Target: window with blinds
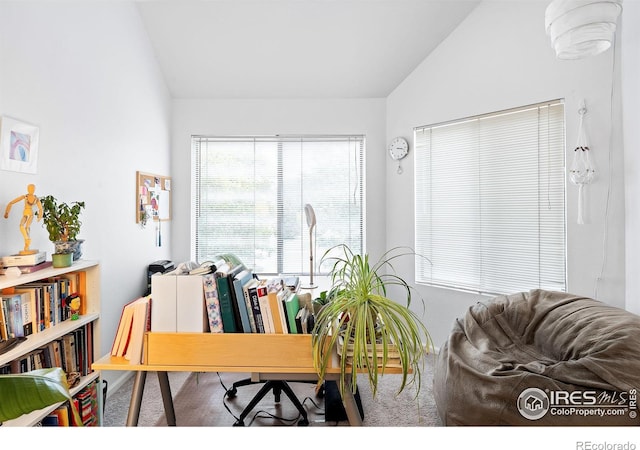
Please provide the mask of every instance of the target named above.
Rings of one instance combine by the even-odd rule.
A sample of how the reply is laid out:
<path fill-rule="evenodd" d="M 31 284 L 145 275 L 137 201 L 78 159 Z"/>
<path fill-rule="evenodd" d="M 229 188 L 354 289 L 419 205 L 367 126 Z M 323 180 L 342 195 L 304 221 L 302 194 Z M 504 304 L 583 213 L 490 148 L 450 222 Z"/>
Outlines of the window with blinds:
<path fill-rule="evenodd" d="M 416 282 L 489 294 L 506 294 L 538 288 L 562 291 L 566 290 L 566 231 L 564 173 L 565 162 L 564 107 L 562 100 L 539 104 L 415 129 L 415 236 L 417 253 L 427 258 L 416 258 Z"/>
<path fill-rule="evenodd" d="M 310 246 L 314 248 L 315 274 L 322 273 L 326 268 L 317 267 L 324 252 L 336 244 L 346 243 L 356 252 L 361 252 L 363 245 L 363 156 L 365 141 L 364 136 L 210 137 L 194 136 L 192 141 L 195 187 L 194 205 L 195 217 L 195 235 L 192 239 L 195 257 L 200 262 L 210 259 L 217 254 L 232 252 L 247 266 L 260 273 L 287 274 L 309 274 Z M 307 203 L 313 207 L 318 222 L 311 237 L 303 208 Z"/>

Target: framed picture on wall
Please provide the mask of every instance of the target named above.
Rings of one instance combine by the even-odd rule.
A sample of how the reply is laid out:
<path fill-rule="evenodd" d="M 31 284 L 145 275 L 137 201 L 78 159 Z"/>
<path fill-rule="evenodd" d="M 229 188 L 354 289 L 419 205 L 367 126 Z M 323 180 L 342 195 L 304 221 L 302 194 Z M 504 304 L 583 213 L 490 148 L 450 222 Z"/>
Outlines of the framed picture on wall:
<path fill-rule="evenodd" d="M 9 117 L 3 116 L 0 125 L 0 169 L 35 174 L 37 171 L 38 147 L 39 139 L 39 127 L 16 120 Z"/>

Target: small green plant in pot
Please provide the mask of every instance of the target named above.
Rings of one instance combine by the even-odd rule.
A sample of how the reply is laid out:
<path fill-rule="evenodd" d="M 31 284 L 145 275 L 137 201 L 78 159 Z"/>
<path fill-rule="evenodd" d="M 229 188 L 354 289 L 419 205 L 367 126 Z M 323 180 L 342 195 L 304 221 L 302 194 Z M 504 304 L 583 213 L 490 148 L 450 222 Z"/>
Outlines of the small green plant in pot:
<path fill-rule="evenodd" d="M 432 347 L 430 334 L 419 318 L 409 307 L 415 289 L 396 273 L 392 264 L 395 259 L 405 256 L 414 257 L 415 253 L 406 248 L 398 247 L 388 251 L 375 263 L 370 263 L 368 255 L 355 254 L 347 245 L 340 245 L 328 250 L 321 260 L 332 263 L 330 271 L 331 287 L 327 295 L 328 301 L 317 314 L 312 335 L 312 349 L 314 364 L 320 379 L 324 379 L 335 352 L 341 353 L 339 387 L 342 393 L 349 384 L 355 394 L 358 372 L 366 372 L 374 397 L 377 391 L 378 378 L 392 362 L 400 368 L 402 376 L 398 393 L 410 384 L 415 384 L 416 396 L 420 389 L 424 358 Z M 398 286 L 407 303 L 402 304 L 388 297 L 388 288 Z"/>
<path fill-rule="evenodd" d="M 43 208 L 43 226 L 47 229 L 50 241 L 55 245 L 55 254 L 73 254 L 74 261 L 81 257 L 81 244 L 83 240 L 77 239 L 82 223 L 79 218 L 81 212 L 85 207 L 85 202 L 73 202 L 69 204 L 59 201 L 51 195 L 40 198 Z"/>

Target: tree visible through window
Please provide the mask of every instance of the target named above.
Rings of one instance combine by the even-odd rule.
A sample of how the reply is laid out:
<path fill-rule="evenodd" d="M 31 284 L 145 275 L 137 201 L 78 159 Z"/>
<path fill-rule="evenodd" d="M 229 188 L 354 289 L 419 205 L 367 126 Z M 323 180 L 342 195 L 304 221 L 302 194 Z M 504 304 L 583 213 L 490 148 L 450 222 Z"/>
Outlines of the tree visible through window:
<path fill-rule="evenodd" d="M 564 158 L 564 105 L 560 100 L 415 129 L 416 164 L 415 209 L 416 251 L 430 260 L 416 259 L 416 281 L 433 285 L 493 294 L 513 293 L 538 288 L 564 291 L 566 287 L 566 262 Z"/>
<path fill-rule="evenodd" d="M 319 274 L 318 262 L 324 251 L 337 244 L 346 243 L 356 251 L 361 251 L 363 243 L 362 180 L 364 136 L 218 137 L 192 137 L 195 184 L 195 235 L 192 240 L 193 252 L 197 261 L 202 262 L 220 253 L 233 253 L 256 272 L 309 274 L 309 233 L 304 212 L 304 204 L 312 204 L 317 218 L 314 242 L 316 266 L 315 271 Z"/>

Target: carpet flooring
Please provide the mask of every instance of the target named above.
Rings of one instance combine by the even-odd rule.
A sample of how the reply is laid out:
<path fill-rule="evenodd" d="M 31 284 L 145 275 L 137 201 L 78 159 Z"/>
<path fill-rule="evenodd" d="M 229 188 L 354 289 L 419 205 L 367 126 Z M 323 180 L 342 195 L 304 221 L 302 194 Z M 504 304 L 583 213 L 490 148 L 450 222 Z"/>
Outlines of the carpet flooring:
<path fill-rule="evenodd" d="M 258 384 L 239 387 L 234 398 L 226 398 L 225 393 L 234 383 L 250 374 L 228 373 L 201 373 L 169 372 L 169 380 L 173 395 L 177 426 L 194 427 L 233 426 L 246 406 L 262 385 Z M 399 375 L 385 375 L 380 378 L 377 395 L 373 397 L 368 381 L 364 376 L 359 376 L 358 387 L 364 415 L 363 425 L 370 427 L 430 427 L 442 425 L 437 413 L 432 391 L 433 369 L 432 358 L 428 358 L 423 374 L 421 390 L 417 396 L 412 386 L 397 394 L 401 379 Z M 288 397 L 282 392 L 279 404 L 275 402 L 274 395 L 270 393 L 266 395 L 243 421 L 244 426 L 258 427 L 279 426 L 296 426 L 300 417 L 298 411 Z M 309 427 L 348 426 L 348 421 L 325 420 L 325 396 L 316 396 L 314 383 L 291 382 L 290 385 L 307 411 Z M 140 427 L 167 427 L 157 375 L 152 372 L 147 375 L 138 425 Z M 133 382 L 132 378 L 106 398 L 104 414 L 104 427 L 125 426 Z"/>

